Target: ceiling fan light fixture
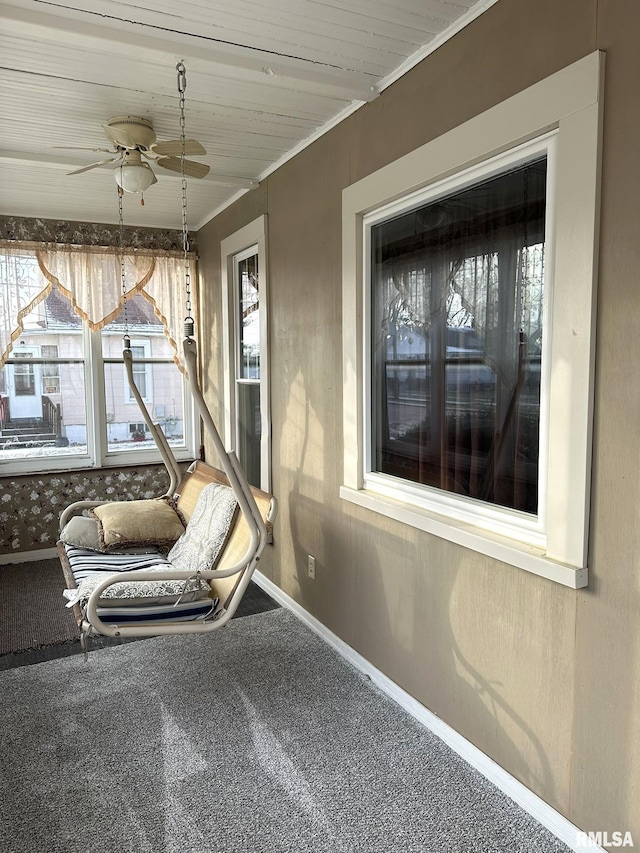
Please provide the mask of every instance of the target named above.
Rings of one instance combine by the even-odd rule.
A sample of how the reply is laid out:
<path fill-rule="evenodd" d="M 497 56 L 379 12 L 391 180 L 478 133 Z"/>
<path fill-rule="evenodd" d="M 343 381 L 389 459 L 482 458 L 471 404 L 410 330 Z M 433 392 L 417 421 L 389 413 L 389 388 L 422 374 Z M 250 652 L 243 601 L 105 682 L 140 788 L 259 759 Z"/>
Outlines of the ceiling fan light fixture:
<path fill-rule="evenodd" d="M 117 184 L 123 191 L 130 193 L 140 193 L 145 191 L 156 181 L 155 174 L 148 164 L 144 163 L 132 164 L 123 163 L 114 169 L 114 177 Z"/>

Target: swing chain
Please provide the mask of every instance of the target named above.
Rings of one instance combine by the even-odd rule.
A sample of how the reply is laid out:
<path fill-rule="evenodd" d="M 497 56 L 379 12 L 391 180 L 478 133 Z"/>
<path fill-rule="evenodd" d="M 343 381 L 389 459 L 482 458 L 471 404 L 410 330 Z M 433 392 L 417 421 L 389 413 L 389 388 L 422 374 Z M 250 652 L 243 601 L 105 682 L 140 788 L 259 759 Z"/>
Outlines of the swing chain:
<path fill-rule="evenodd" d="M 124 323 L 125 329 L 123 337 L 123 349 L 130 349 L 130 338 L 128 332 L 127 303 L 126 290 L 126 279 L 124 253 L 124 228 L 123 205 L 123 192 L 120 186 L 117 187 L 119 208 L 119 244 L 121 272 L 122 294 L 124 317 Z"/>
<path fill-rule="evenodd" d="M 187 315 L 184 322 L 184 332 L 186 339 L 194 336 L 194 320 L 192 315 L 190 269 L 188 253 L 190 248 L 187 218 L 187 187 L 185 158 L 186 152 L 185 111 L 186 67 L 180 60 L 176 66 L 177 74 L 177 85 L 179 97 L 180 120 L 181 162 L 182 190 L 182 234 L 186 297 L 186 311 Z"/>

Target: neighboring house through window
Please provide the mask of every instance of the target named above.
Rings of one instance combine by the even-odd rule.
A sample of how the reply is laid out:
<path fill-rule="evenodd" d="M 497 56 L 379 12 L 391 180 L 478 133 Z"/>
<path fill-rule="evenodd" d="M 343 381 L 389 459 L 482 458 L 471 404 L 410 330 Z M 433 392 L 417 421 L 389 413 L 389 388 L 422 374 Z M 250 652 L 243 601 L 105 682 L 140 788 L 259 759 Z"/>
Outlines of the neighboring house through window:
<path fill-rule="evenodd" d="M 144 360 L 149 358 L 150 354 L 149 349 L 149 342 L 141 341 L 131 341 L 130 347 L 132 355 L 132 370 L 134 382 L 142 398 L 146 402 L 151 402 L 152 398 L 152 385 L 150 372 L 151 368 L 151 364 Z M 132 391 L 127 383 L 126 392 L 128 402 L 133 402 L 135 399 Z"/>
<path fill-rule="evenodd" d="M 41 345 L 41 353 L 43 360 L 52 360 L 48 363 L 45 363 L 42 368 L 43 382 L 43 392 L 46 394 L 60 394 L 60 388 L 59 366 L 57 362 L 59 355 L 59 350 L 58 345 L 45 345 Z"/>
<path fill-rule="evenodd" d="M 47 469 L 56 469 L 158 461 L 159 457 L 128 386 L 122 356 L 124 331 L 130 334 L 134 379 L 153 416 L 161 425 L 178 458 L 193 458 L 195 446 L 194 421 L 190 400 L 163 322 L 159 319 L 150 300 L 138 292 L 128 293 L 125 309 L 118 309 L 119 292 L 115 294 L 116 309 L 108 314 L 112 319 L 93 328 L 74 309 L 71 299 L 57 286 L 50 286 L 43 277 L 34 249 L 0 248 L 0 329 L 5 356 L 0 372 L 0 470 L 13 473 L 41 470 L 45 459 Z M 162 258 L 154 260 L 154 272 L 161 278 L 154 295 L 160 300 L 162 292 L 172 305 L 162 305 L 167 315 L 175 300 L 174 315 L 181 311 L 173 293 L 174 258 L 166 267 Z M 114 270 L 112 254 L 110 266 L 104 265 L 92 286 L 104 278 L 112 282 L 117 276 L 104 275 L 104 270 Z M 99 305 L 100 301 L 94 290 L 86 298 Z"/>

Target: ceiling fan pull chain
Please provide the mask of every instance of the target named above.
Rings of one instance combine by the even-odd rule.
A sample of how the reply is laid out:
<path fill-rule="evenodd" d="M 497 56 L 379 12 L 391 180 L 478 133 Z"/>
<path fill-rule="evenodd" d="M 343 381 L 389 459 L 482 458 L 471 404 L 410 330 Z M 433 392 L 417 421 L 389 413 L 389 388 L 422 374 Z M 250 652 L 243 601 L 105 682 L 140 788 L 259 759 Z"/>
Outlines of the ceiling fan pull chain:
<path fill-rule="evenodd" d="M 195 322 L 192 316 L 190 270 L 188 253 L 190 247 L 187 220 L 187 185 L 185 164 L 186 148 L 185 115 L 186 68 L 183 62 L 179 61 L 176 66 L 177 74 L 177 85 L 179 96 L 180 122 L 181 161 L 182 192 L 182 229 L 183 251 L 186 297 L 186 315 L 184 325 L 184 334 L 186 338 L 193 338 L 195 329 Z"/>

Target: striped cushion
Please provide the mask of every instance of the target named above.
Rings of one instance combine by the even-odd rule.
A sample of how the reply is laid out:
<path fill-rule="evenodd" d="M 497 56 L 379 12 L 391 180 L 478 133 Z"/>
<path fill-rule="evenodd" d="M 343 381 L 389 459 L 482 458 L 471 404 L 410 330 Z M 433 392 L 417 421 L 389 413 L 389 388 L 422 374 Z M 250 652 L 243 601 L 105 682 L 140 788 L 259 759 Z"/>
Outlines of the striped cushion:
<path fill-rule="evenodd" d="M 201 602 L 191 603 L 182 603 L 175 605 L 135 606 L 128 606 L 124 608 L 98 608 L 98 615 L 105 624 L 141 624 L 184 621 L 194 621 L 207 615 L 215 609 L 217 600 L 208 599 Z"/>
<path fill-rule="evenodd" d="M 204 581 L 201 589 L 183 595 L 185 581 L 130 582 L 135 585 L 136 598 L 128 597 L 125 605 L 122 598 L 114 598 L 114 592 L 109 596 L 109 589 L 119 591 L 114 586 L 105 591 L 105 597 L 101 597 L 97 615 L 105 622 L 121 624 L 135 622 L 190 621 L 207 615 L 216 605 L 217 601 L 210 598 L 208 586 Z M 92 581 L 98 581 L 114 573 L 130 571 L 147 571 L 151 573 L 173 568 L 167 557 L 161 554 L 109 555 L 73 546 L 64 545 L 76 585 L 85 591 L 81 603 L 85 603 L 93 585 Z"/>

